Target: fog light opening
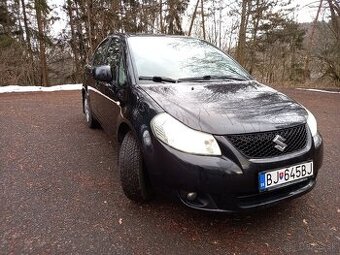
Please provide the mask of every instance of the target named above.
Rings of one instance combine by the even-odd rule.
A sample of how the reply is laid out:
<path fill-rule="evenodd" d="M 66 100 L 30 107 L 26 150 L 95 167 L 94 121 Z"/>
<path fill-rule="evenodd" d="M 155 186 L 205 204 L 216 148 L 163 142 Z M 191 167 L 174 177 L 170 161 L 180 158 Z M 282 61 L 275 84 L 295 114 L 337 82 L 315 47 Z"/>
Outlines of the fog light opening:
<path fill-rule="evenodd" d="M 217 208 L 214 202 L 210 196 L 209 194 L 205 193 L 196 192 L 192 191 L 185 191 L 181 190 L 183 191 L 179 191 L 179 196 L 180 198 L 183 203 L 190 207 L 197 208 L 205 208 L 209 206 L 211 208 Z"/>
<path fill-rule="evenodd" d="M 195 192 L 188 192 L 186 196 L 187 200 L 190 201 L 195 201 L 197 197 L 197 193 Z"/>

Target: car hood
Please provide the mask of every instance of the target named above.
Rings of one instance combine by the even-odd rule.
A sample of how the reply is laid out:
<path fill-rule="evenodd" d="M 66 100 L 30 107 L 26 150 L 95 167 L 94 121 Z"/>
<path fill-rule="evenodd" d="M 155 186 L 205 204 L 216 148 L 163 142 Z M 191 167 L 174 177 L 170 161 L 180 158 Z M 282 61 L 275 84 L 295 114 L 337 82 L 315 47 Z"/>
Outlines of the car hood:
<path fill-rule="evenodd" d="M 180 83 L 172 84 L 168 83 L 158 84 L 144 84 L 140 87 L 147 93 L 169 114 L 193 129 L 217 135 L 248 133 L 270 131 L 298 125 L 306 122 L 307 116 L 306 110 L 300 105 L 285 95 L 269 87 L 255 81 L 225 82 L 220 82 L 216 83 L 212 82 L 206 83 Z"/>

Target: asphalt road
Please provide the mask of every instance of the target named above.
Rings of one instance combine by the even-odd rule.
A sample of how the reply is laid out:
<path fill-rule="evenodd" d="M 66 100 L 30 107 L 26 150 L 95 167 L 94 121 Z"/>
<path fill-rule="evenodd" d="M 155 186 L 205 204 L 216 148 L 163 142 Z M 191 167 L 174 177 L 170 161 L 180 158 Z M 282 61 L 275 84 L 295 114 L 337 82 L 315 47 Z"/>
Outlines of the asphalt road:
<path fill-rule="evenodd" d="M 340 254 L 340 173 L 339 169 L 340 139 L 340 94 L 331 94 L 294 90 L 285 90 L 285 92 L 305 105 L 315 113 L 325 142 L 324 164 L 320 172 L 317 185 L 312 192 L 302 197 L 275 207 L 254 213 L 235 215 L 205 213 L 186 208 L 179 203 L 160 196 L 147 205 L 139 206 L 132 203 L 123 195 L 120 185 L 116 162 L 117 158 L 117 148 L 100 129 L 94 130 L 88 129 L 83 118 L 79 91 L 0 94 L 0 254 L 313 254 Z"/>

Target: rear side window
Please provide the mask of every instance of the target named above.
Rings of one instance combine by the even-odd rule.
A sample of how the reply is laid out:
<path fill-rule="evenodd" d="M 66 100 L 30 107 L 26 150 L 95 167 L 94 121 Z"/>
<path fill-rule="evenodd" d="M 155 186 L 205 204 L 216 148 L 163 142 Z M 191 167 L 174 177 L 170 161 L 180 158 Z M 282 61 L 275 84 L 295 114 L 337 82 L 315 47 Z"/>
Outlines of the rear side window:
<path fill-rule="evenodd" d="M 107 39 L 99 45 L 95 52 L 93 56 L 93 65 L 96 66 L 103 65 L 105 59 L 104 59 L 108 43 L 109 43 L 109 40 Z"/>

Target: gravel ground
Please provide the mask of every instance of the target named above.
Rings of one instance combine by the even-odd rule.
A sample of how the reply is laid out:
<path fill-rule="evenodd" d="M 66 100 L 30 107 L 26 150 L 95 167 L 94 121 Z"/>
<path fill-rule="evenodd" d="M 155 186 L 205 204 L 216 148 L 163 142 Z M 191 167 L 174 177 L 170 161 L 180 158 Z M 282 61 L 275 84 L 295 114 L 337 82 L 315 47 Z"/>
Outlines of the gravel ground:
<path fill-rule="evenodd" d="M 80 91 L 56 92 L 17 93 L 0 94 L 0 254 L 313 254 L 340 254 L 340 204 L 339 200 L 340 186 L 339 158 L 340 150 L 340 95 L 290 89 L 283 91 L 309 108 L 315 113 L 325 142 L 324 164 L 320 172 L 317 185 L 313 191 L 302 197 L 275 207 L 253 213 L 238 215 L 231 215 L 200 212 L 186 208 L 179 203 L 160 196 L 147 205 L 139 206 L 132 203 L 123 195 L 120 185 L 116 162 L 117 158 L 117 146 L 109 140 L 101 129 L 91 130 L 87 128 L 81 109 Z"/>

